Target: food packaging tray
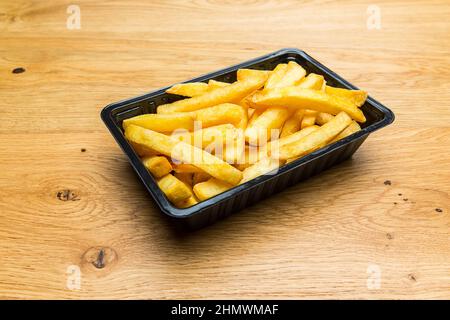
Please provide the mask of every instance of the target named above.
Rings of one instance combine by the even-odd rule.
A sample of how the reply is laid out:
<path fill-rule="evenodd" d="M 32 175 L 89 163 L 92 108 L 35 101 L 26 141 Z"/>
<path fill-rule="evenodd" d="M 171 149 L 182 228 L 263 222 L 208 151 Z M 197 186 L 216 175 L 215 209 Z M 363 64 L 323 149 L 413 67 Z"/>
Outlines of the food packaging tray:
<path fill-rule="evenodd" d="M 171 204 L 160 189 L 154 179 L 144 166 L 139 157 L 125 138 L 122 126 L 122 120 L 146 113 L 155 113 L 158 105 L 172 102 L 184 98 L 180 96 L 166 93 L 169 86 L 152 92 L 108 105 L 101 112 L 101 118 L 125 154 L 140 179 L 157 204 L 161 211 L 179 225 L 192 229 L 203 227 L 266 198 L 286 188 L 321 172 L 351 157 L 364 141 L 369 134 L 393 122 L 394 118 L 393 112 L 369 96 L 361 108 L 368 120 L 361 126 L 361 130 L 345 138 L 311 153 L 278 169 L 275 174 L 271 173 L 256 178 L 188 208 L 180 209 Z M 251 60 L 189 80 L 183 82 L 206 82 L 211 79 L 227 82 L 236 81 L 236 71 L 241 68 L 272 70 L 277 64 L 294 61 L 301 65 L 308 73 L 312 72 L 323 75 L 328 85 L 342 88 L 353 89 L 357 88 L 301 50 L 293 48 L 286 48 L 255 59 Z"/>

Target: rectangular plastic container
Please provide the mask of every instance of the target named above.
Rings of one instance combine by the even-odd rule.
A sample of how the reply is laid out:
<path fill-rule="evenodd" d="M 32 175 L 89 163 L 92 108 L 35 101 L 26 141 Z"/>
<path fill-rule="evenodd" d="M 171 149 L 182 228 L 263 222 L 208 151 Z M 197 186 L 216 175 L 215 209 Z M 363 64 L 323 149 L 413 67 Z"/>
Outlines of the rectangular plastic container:
<path fill-rule="evenodd" d="M 180 96 L 164 93 L 169 86 L 144 95 L 111 104 L 105 107 L 101 113 L 101 117 L 115 139 L 122 149 L 137 174 L 163 213 L 172 218 L 175 222 L 191 229 L 203 227 L 270 196 L 286 188 L 321 172 L 330 167 L 351 157 L 370 133 L 390 124 L 394 121 L 394 114 L 387 108 L 369 96 L 362 108 L 367 120 L 362 126 L 362 130 L 286 165 L 281 167 L 276 174 L 263 175 L 207 200 L 185 209 L 180 209 L 173 206 L 158 187 L 155 181 L 143 165 L 139 157 L 125 138 L 122 129 L 122 121 L 140 114 L 155 113 L 158 105 L 172 102 L 184 98 Z M 264 56 L 189 80 L 184 82 L 206 82 L 211 79 L 227 82 L 232 82 L 236 80 L 236 69 L 243 68 L 271 70 L 278 64 L 296 60 L 308 73 L 312 72 L 323 75 L 329 85 L 342 88 L 353 89 L 357 88 L 317 61 L 299 49 L 287 48 Z"/>

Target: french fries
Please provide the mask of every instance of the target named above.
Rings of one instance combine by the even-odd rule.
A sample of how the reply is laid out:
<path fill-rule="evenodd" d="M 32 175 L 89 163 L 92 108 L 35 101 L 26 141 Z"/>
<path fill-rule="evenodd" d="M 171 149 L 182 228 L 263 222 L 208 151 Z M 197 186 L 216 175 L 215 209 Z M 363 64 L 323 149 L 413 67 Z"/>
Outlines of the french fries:
<path fill-rule="evenodd" d="M 279 132 L 288 118 L 293 112 L 292 110 L 288 110 L 285 108 L 268 108 L 254 121 L 247 128 L 245 132 L 246 141 L 251 144 L 257 145 L 264 144 L 269 140 L 278 138 Z M 280 63 L 270 75 L 265 85 L 264 90 L 272 88 L 277 88 L 296 85 L 303 79 L 306 74 L 306 71 L 294 61 L 291 61 L 286 65 Z"/>
<path fill-rule="evenodd" d="M 290 61 L 287 65 L 278 65 L 282 67 L 278 71 L 276 67 L 274 71 L 270 76 L 265 85 L 264 89 L 279 88 L 296 85 L 300 83 L 305 76 L 306 72 L 303 68 L 294 61 Z"/>
<path fill-rule="evenodd" d="M 275 88 L 277 83 L 281 81 L 287 70 L 287 64 L 278 64 L 275 68 L 270 74 L 264 86 L 265 91 L 266 89 Z"/>
<path fill-rule="evenodd" d="M 166 157 L 160 156 L 149 156 L 151 157 L 146 157 L 142 158 L 142 161 L 144 165 L 155 178 L 160 178 L 168 174 L 173 170 L 172 166 Z"/>
<path fill-rule="evenodd" d="M 171 132 L 178 129 L 184 129 L 190 131 L 192 131 L 194 127 L 194 119 L 193 115 L 187 114 L 145 114 L 137 116 L 123 120 L 123 128 L 125 129 L 132 124 L 148 129 L 159 132 Z"/>
<path fill-rule="evenodd" d="M 168 174 L 156 181 L 159 187 L 171 202 L 175 203 L 179 203 L 191 197 L 192 193 L 190 189 L 181 181 L 171 174 Z"/>
<path fill-rule="evenodd" d="M 238 81 L 242 81 L 246 80 L 250 78 L 256 78 L 263 77 L 267 79 L 270 73 L 270 71 L 265 70 L 245 69 L 239 69 L 237 72 L 237 79 Z"/>
<path fill-rule="evenodd" d="M 279 168 L 280 164 L 279 160 L 270 157 L 268 158 L 264 158 L 259 161 L 253 165 L 246 168 L 243 172 L 243 178 L 240 183 L 244 183 L 253 179 L 261 175 L 263 175 L 273 170 Z"/>
<path fill-rule="evenodd" d="M 233 186 L 225 182 L 218 180 L 214 178 L 209 179 L 209 180 L 195 184 L 193 190 L 195 194 L 200 201 L 203 201 L 219 194 L 228 190 L 232 188 Z"/>
<path fill-rule="evenodd" d="M 321 112 L 326 112 L 335 115 L 342 111 L 346 112 L 349 115 L 355 120 L 362 123 L 366 121 L 366 119 L 362 111 L 353 103 L 348 100 L 336 96 L 332 96 L 324 92 L 316 90 L 297 87 L 286 87 L 284 88 L 275 88 L 256 94 L 252 96 L 252 106 L 272 106 L 285 107 L 297 109 L 309 109 Z"/>
<path fill-rule="evenodd" d="M 242 178 L 242 172 L 227 163 L 207 152 L 184 142 L 160 133 L 147 129 L 133 125 L 129 125 L 125 131 L 125 135 L 128 140 L 145 146 L 159 153 L 185 163 L 193 164 L 207 173 L 216 178 L 227 182 L 233 185 L 238 184 Z"/>
<path fill-rule="evenodd" d="M 301 124 L 301 129 L 314 125 L 316 121 L 316 116 L 318 112 L 316 111 L 309 110 L 305 110 L 304 113 Z"/>
<path fill-rule="evenodd" d="M 167 93 L 175 94 L 190 97 L 192 97 L 200 95 L 208 91 L 209 89 L 209 85 L 205 83 L 201 82 L 196 82 L 192 83 L 187 83 L 177 84 L 166 90 Z"/>
<path fill-rule="evenodd" d="M 137 116 L 123 121 L 124 135 L 141 159 L 143 164 L 155 179 L 159 187 L 173 205 L 179 208 L 188 208 L 246 182 L 271 172 L 312 152 L 361 130 L 359 123 L 366 121 L 364 114 L 360 108 L 367 98 L 367 92 L 360 90 L 348 90 L 329 86 L 322 75 L 313 73 L 307 74 L 304 68 L 294 61 L 279 64 L 272 70 L 238 69 L 236 75 L 237 81 L 230 83 L 215 80 L 178 84 L 170 88 L 165 92 L 188 97 L 172 103 L 159 106 L 156 113 Z"/>
<path fill-rule="evenodd" d="M 354 104 L 358 107 L 362 106 L 367 98 L 367 92 L 360 90 L 350 90 L 341 88 L 337 88 L 333 87 L 327 85 L 325 88 L 325 92 L 330 95 L 339 97 L 343 99 L 349 100 L 350 102 Z"/>
<path fill-rule="evenodd" d="M 197 147 L 210 151 L 214 151 L 218 146 L 223 146 L 226 142 L 227 134 L 236 134 L 236 129 L 230 122 L 225 124 L 208 127 L 191 132 L 183 131 L 185 132 L 177 132 L 172 134 L 172 138 L 173 137 Z"/>
<path fill-rule="evenodd" d="M 191 174 L 196 173 L 200 173 L 204 172 L 200 169 L 190 164 L 180 163 L 178 164 L 172 164 L 173 171 L 176 173 L 189 173 Z"/>
<path fill-rule="evenodd" d="M 323 76 L 312 73 L 311 73 L 301 81 L 298 86 L 300 88 L 309 89 L 320 90 L 325 82 Z"/>
<path fill-rule="evenodd" d="M 236 130 L 233 132 L 228 130 L 227 141 L 224 146 L 222 158 L 225 161 L 229 163 L 239 163 L 245 151 L 245 139 L 244 134 L 242 130 Z"/>
<path fill-rule="evenodd" d="M 198 110 L 189 114 L 195 118 L 195 120 L 201 122 L 201 126 L 205 128 L 222 124 L 230 123 L 239 128 L 244 128 L 247 126 L 248 118 L 248 113 L 246 109 L 240 105 L 230 103 L 226 103 Z"/>
<path fill-rule="evenodd" d="M 288 119 L 283 127 L 280 137 L 284 137 L 289 135 L 301 129 L 314 125 L 316 118 L 316 112 L 309 110 L 300 109 L 295 112 L 293 116 Z M 313 89 L 318 90 L 324 87 L 325 82 L 323 76 L 312 73 L 306 77 L 301 80 L 298 87 L 308 89 Z"/>
<path fill-rule="evenodd" d="M 260 146 L 245 145 L 245 148 L 242 156 L 239 162 L 237 162 L 234 166 L 240 170 L 242 171 L 255 163 L 265 157 L 267 157 L 266 146 L 271 144 L 270 143 L 270 142 L 265 146 L 258 147 Z"/>
<path fill-rule="evenodd" d="M 248 116 L 249 122 L 252 117 L 255 111 L 255 109 L 248 107 L 247 106 Z"/>
<path fill-rule="evenodd" d="M 279 130 L 290 115 L 291 114 L 291 110 L 284 108 L 269 108 L 263 112 L 260 116 L 256 118 L 252 125 L 248 127 L 245 131 L 245 136 L 246 140 L 249 144 L 256 145 L 265 144 L 269 140 L 271 140 L 271 138 L 278 138 L 279 132 L 272 137 L 273 129 L 279 131 Z"/>
<path fill-rule="evenodd" d="M 316 117 L 316 122 L 318 125 L 322 125 L 330 121 L 330 120 L 334 118 L 334 116 L 328 113 L 320 112 L 319 112 Z"/>
<path fill-rule="evenodd" d="M 281 135 L 280 133 L 280 138 L 291 135 L 301 129 L 301 125 L 305 110 L 301 109 L 296 111 L 295 111 L 293 115 L 287 119 L 282 128 Z"/>
<path fill-rule="evenodd" d="M 259 74 L 261 76 L 249 78 L 243 81 L 238 81 L 227 86 L 214 89 L 203 94 L 202 95 L 177 101 L 169 104 L 160 105 L 157 109 L 157 114 L 163 114 L 194 111 L 224 103 L 236 103 L 240 101 L 248 95 L 263 86 L 267 78 L 264 74 Z"/>
<path fill-rule="evenodd" d="M 277 143 L 279 148 L 280 147 L 293 142 L 299 140 L 313 132 L 320 128 L 319 126 L 313 125 L 300 130 L 290 135 L 279 139 L 274 142 L 269 142 L 266 146 L 267 150 L 271 150 L 272 146 L 272 143 Z"/>
<path fill-rule="evenodd" d="M 184 183 L 185 185 L 190 191 L 192 195 L 188 198 L 183 200 L 179 200 L 174 202 L 175 205 L 180 208 L 186 208 L 194 205 L 198 203 L 198 199 L 197 198 L 193 193 L 193 188 L 192 190 L 193 183 L 193 179 L 194 173 L 184 172 L 179 173 L 175 172 L 174 175 L 177 179 Z"/>
<path fill-rule="evenodd" d="M 137 144 L 132 142 L 133 141 L 129 141 L 130 143 L 130 144 L 136 153 L 141 157 L 146 157 L 156 156 L 157 154 L 155 151 L 148 148 L 142 145 Z"/>
<path fill-rule="evenodd" d="M 216 80 L 209 80 L 208 83 L 208 90 L 217 89 L 215 88 L 225 87 L 229 85 L 230 85 L 230 83 L 218 81 Z"/>
<path fill-rule="evenodd" d="M 319 90 L 323 90 L 325 84 L 324 77 L 316 74 L 312 73 L 302 80 L 298 86 L 300 88 Z M 316 117 L 317 113 L 316 111 L 305 109 L 303 115 L 300 125 L 301 129 L 314 125 L 316 121 Z"/>
<path fill-rule="evenodd" d="M 259 156 L 258 160 L 268 156 L 268 155 L 272 153 L 273 150 L 278 148 L 282 146 L 296 141 L 301 139 L 306 136 L 315 131 L 320 127 L 315 125 L 314 125 L 305 128 L 290 135 L 281 138 L 272 142 L 267 143 L 267 145 L 259 148 Z"/>
<path fill-rule="evenodd" d="M 195 196 L 192 196 L 188 198 L 188 199 L 180 201 L 173 203 L 179 208 L 187 208 L 192 206 L 198 203 L 199 202 Z"/>
<path fill-rule="evenodd" d="M 247 127 L 251 127 L 259 116 L 266 110 L 262 109 L 257 109 L 256 111 L 254 108 L 251 116 L 248 121 L 247 126 Z"/>
<path fill-rule="evenodd" d="M 350 125 L 346 127 L 343 131 L 334 138 L 330 143 L 332 143 L 342 139 L 360 130 L 361 130 L 361 128 L 359 124 L 355 121 L 352 121 Z"/>
<path fill-rule="evenodd" d="M 213 80 L 209 80 L 207 84 L 202 82 L 198 82 L 188 83 L 177 84 L 166 90 L 167 93 L 175 94 L 184 96 L 189 97 L 193 97 L 201 95 L 214 89 L 224 87 L 229 85 L 229 83 Z"/>
<path fill-rule="evenodd" d="M 353 121 L 345 112 L 340 112 L 338 115 L 318 129 L 299 140 L 283 145 L 279 149 L 278 158 L 284 160 L 297 157 L 313 151 L 330 141 L 342 131 Z"/>

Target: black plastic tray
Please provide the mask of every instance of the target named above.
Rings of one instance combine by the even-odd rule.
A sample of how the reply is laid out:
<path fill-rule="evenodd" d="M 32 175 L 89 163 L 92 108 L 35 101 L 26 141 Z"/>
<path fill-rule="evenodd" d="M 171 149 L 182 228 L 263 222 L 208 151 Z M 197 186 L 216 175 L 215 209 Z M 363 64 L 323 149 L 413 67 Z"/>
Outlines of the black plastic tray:
<path fill-rule="evenodd" d="M 126 155 L 137 174 L 158 205 L 162 212 L 171 217 L 177 222 L 191 229 L 203 227 L 259 201 L 292 185 L 308 178 L 352 156 L 369 134 L 393 122 L 394 114 L 387 108 L 369 96 L 365 104 L 361 107 L 367 119 L 361 130 L 343 139 L 307 155 L 280 168 L 276 174 L 263 175 L 186 209 L 180 209 L 173 206 L 158 187 L 155 181 L 143 165 L 139 157 L 125 138 L 122 129 L 122 121 L 127 118 L 146 113 L 155 113 L 157 106 L 184 98 L 177 95 L 164 93 L 169 86 L 147 94 L 108 105 L 101 112 L 102 119 Z M 207 81 L 211 79 L 227 82 L 232 82 L 236 80 L 236 70 L 240 68 L 246 68 L 272 70 L 278 63 L 285 63 L 292 60 L 300 64 L 308 73 L 312 72 L 323 75 L 328 85 L 344 88 L 353 89 L 357 88 L 317 61 L 301 50 L 293 48 L 287 48 L 267 55 L 186 81 L 190 82 Z"/>

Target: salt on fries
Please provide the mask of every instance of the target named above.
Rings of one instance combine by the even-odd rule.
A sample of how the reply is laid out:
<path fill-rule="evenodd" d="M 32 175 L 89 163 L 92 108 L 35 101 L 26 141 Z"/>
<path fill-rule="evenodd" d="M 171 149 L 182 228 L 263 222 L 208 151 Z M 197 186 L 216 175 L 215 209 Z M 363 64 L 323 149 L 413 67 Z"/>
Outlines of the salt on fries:
<path fill-rule="evenodd" d="M 329 86 L 322 75 L 306 72 L 304 68 L 293 61 L 277 65 L 273 70 L 238 69 L 236 73 L 236 82 L 230 83 L 214 80 L 177 84 L 168 89 L 167 93 L 185 97 L 172 103 L 161 105 L 157 108 L 157 113 L 140 115 L 123 121 L 125 136 L 157 183 L 160 189 L 171 203 L 180 209 L 189 207 L 270 172 L 275 172 L 279 167 L 296 160 L 312 152 L 361 130 L 360 123 L 367 121 L 360 108 L 367 98 L 367 92 L 360 90 L 351 90 Z"/>

